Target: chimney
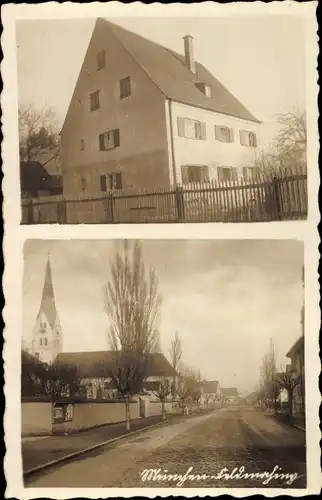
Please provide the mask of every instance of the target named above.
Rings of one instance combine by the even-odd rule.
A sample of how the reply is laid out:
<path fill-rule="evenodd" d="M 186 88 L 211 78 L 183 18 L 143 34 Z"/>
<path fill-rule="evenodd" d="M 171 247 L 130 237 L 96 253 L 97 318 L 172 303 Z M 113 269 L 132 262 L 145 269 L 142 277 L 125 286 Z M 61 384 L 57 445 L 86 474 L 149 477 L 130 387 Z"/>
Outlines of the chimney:
<path fill-rule="evenodd" d="M 184 41 L 185 63 L 186 65 L 192 73 L 196 74 L 196 66 L 194 54 L 194 44 L 193 46 L 194 41 L 193 37 L 189 35 L 183 37 Z"/>

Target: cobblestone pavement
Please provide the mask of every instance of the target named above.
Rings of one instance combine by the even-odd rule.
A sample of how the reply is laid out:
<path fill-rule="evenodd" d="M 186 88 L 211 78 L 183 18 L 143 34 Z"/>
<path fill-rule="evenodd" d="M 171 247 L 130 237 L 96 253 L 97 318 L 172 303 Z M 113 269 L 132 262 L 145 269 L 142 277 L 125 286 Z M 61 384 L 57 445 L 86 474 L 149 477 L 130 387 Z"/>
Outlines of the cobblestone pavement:
<path fill-rule="evenodd" d="M 105 447 L 94 453 L 84 455 L 80 460 L 75 460 L 30 481 L 27 487 L 146 487 L 152 488 L 187 487 L 231 487 L 306 488 L 305 453 L 305 433 L 287 425 L 272 417 L 250 408 L 230 408 L 172 424 L 166 427 L 145 431 L 124 441 Z M 240 473 L 274 473 L 274 477 L 236 477 L 238 469 Z M 158 472 L 151 473 L 151 480 L 142 481 L 145 469 L 153 469 Z M 184 482 L 177 477 L 170 479 L 166 478 L 170 474 L 188 476 Z M 275 477 L 281 473 L 293 475 L 288 477 Z M 204 476 L 198 479 L 197 475 Z"/>

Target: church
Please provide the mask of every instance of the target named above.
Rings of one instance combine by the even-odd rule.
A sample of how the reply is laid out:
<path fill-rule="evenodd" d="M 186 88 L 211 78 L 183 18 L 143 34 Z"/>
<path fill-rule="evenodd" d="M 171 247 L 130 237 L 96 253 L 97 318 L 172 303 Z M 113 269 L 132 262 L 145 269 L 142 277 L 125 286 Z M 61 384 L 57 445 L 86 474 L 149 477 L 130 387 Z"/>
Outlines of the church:
<path fill-rule="evenodd" d="M 62 346 L 63 336 L 56 305 L 50 260 L 48 258 L 46 266 L 44 284 L 39 308 L 33 332 L 32 349 L 31 354 L 42 362 L 52 364 L 55 360 L 68 365 L 76 365 L 87 388 L 87 397 L 93 399 L 104 399 L 115 393 L 115 389 L 111 385 L 111 379 L 102 374 L 102 366 L 107 365 L 111 359 L 111 351 L 73 352 L 63 352 Z M 162 353 L 158 352 L 153 352 L 148 356 L 147 377 L 144 386 L 145 391 L 151 395 L 157 388 L 161 379 L 168 379 L 170 384 L 177 375 L 170 363 Z"/>

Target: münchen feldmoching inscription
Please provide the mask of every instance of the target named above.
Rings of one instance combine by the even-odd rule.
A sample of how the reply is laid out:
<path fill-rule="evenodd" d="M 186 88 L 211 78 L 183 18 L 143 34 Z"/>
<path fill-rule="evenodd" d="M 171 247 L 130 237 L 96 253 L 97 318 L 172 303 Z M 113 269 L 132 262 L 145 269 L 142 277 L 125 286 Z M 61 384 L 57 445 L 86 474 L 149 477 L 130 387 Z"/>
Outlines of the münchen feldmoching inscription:
<path fill-rule="evenodd" d="M 303 23 L 300 18 L 285 15 L 242 18 L 168 18 L 132 18 L 17 21 L 16 26 L 18 65 L 21 193 L 21 223 L 26 224 L 46 224 L 176 222 L 249 222 L 305 219 L 307 215 L 307 197 L 305 79 L 305 44 Z M 286 29 L 288 42 L 284 44 Z"/>
<path fill-rule="evenodd" d="M 21 411 L 23 472 L 26 487 L 141 488 L 306 488 L 306 478 L 303 242 L 292 240 L 26 240 L 24 251 Z"/>

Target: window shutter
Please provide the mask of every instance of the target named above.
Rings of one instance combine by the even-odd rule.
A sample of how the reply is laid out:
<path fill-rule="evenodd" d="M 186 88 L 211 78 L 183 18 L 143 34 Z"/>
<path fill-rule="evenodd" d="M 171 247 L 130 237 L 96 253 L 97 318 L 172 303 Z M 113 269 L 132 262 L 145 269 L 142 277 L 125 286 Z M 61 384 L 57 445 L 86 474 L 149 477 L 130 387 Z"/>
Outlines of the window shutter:
<path fill-rule="evenodd" d="M 122 175 L 121 173 L 117 173 L 116 176 L 116 188 L 117 190 L 121 190 L 122 188 Z"/>
<path fill-rule="evenodd" d="M 238 180 L 238 176 L 237 167 L 232 167 L 232 179 L 233 181 L 237 181 Z"/>
<path fill-rule="evenodd" d="M 215 139 L 218 140 L 219 140 L 219 128 L 216 124 L 215 126 Z"/>
<path fill-rule="evenodd" d="M 240 133 L 240 144 L 244 146 L 248 145 L 247 144 L 246 138 L 247 134 L 246 132 L 241 130 Z"/>
<path fill-rule="evenodd" d="M 104 138 L 104 134 L 99 134 L 99 150 L 101 151 L 105 150 L 105 146 L 104 142 L 105 142 Z"/>
<path fill-rule="evenodd" d="M 102 192 L 106 192 L 107 188 L 106 177 L 105 175 L 101 175 L 100 178 L 100 184 L 101 190 Z"/>
<path fill-rule="evenodd" d="M 185 184 L 189 183 L 189 177 L 188 166 L 183 166 L 181 167 L 182 183 Z"/>
<path fill-rule="evenodd" d="M 181 137 L 185 137 L 185 119 L 180 117 L 179 116 L 177 120 L 178 130 L 178 135 Z"/>
<path fill-rule="evenodd" d="M 234 132 L 232 128 L 230 128 L 229 131 L 230 142 L 233 142 L 234 140 Z"/>
<path fill-rule="evenodd" d="M 202 171 L 203 169 L 202 176 L 202 181 L 204 182 L 208 182 L 209 180 L 209 168 L 206 164 L 204 167 L 203 165 Z"/>
<path fill-rule="evenodd" d="M 253 146 L 256 147 L 257 147 L 257 137 L 255 133 L 253 133 Z"/>
<path fill-rule="evenodd" d="M 113 131 L 114 141 L 114 147 L 119 147 L 120 145 L 120 136 L 119 129 L 117 129 Z"/>
<path fill-rule="evenodd" d="M 223 179 L 223 168 L 221 167 L 217 167 L 217 176 L 219 181 L 222 181 Z"/>
<path fill-rule="evenodd" d="M 202 140 L 206 140 L 207 139 L 206 130 L 206 123 L 202 122 L 200 123 L 201 131 L 201 138 Z"/>

